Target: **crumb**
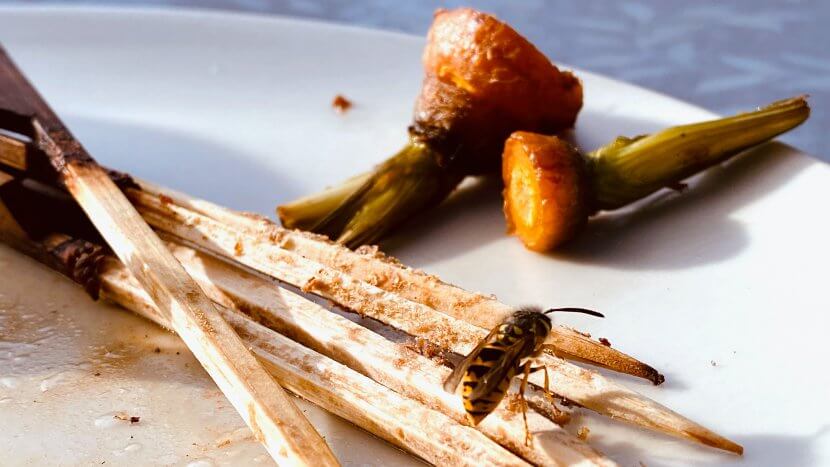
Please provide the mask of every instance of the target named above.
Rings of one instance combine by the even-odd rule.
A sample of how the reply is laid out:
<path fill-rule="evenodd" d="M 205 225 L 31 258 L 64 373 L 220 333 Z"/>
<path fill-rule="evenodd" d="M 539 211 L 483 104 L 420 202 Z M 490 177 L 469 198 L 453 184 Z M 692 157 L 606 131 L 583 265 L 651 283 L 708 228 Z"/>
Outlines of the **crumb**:
<path fill-rule="evenodd" d="M 311 292 L 317 280 L 315 277 L 311 277 L 303 284 L 301 288 L 302 292 L 307 293 Z"/>
<path fill-rule="evenodd" d="M 241 256 L 244 252 L 243 244 L 242 244 L 241 240 L 237 240 L 237 241 L 234 246 L 234 252 L 235 256 Z"/>
<path fill-rule="evenodd" d="M 160 202 L 164 205 L 168 205 L 173 203 L 173 199 L 167 195 L 161 194 L 160 193 L 159 198 Z"/>
<path fill-rule="evenodd" d="M 353 105 L 352 102 L 340 94 L 337 94 L 333 100 L 331 105 L 338 113 L 343 114 L 347 112 Z"/>
<path fill-rule="evenodd" d="M 132 435 L 130 435 L 130 439 L 133 439 L 135 437 Z"/>
<path fill-rule="evenodd" d="M 611 347 L 611 343 L 610 342 L 607 338 L 601 337 L 598 339 L 601 344 L 607 347 Z"/>
<path fill-rule="evenodd" d="M 508 393 L 506 400 L 505 407 L 508 411 L 516 413 L 520 412 L 522 407 L 521 398 L 517 393 Z"/>
<path fill-rule="evenodd" d="M 140 423 L 139 422 L 141 417 L 137 416 L 129 416 L 122 413 L 118 413 L 113 416 L 116 419 L 124 421 L 128 421 L 132 424 Z"/>
<path fill-rule="evenodd" d="M 154 349 L 154 353 L 160 353 L 161 351 L 159 347 L 155 347 Z"/>
<path fill-rule="evenodd" d="M 216 445 L 217 448 L 221 448 L 230 444 L 231 444 L 231 440 L 229 439 L 225 439 Z"/>
<path fill-rule="evenodd" d="M 567 425 L 571 422 L 572 418 L 571 413 L 563 410 L 557 409 L 555 413 L 553 414 L 552 421 L 558 425 L 563 427 Z"/>
<path fill-rule="evenodd" d="M 96 372 L 95 371 L 94 376 L 98 377 L 96 376 L 101 376 L 101 373 L 100 372 Z"/>
<path fill-rule="evenodd" d="M 685 191 L 688 187 L 688 184 L 680 182 L 676 182 L 668 185 L 666 187 L 676 192 L 681 193 Z"/>
<path fill-rule="evenodd" d="M 569 327 L 567 326 L 563 326 L 566 328 L 584 337 L 588 338 L 592 337 L 590 333 L 580 331 L 574 328 Z"/>
<path fill-rule="evenodd" d="M 580 427 L 577 433 L 577 437 L 582 440 L 586 441 L 590 433 L 590 429 L 585 426 L 581 426 L 583 427 Z"/>
<path fill-rule="evenodd" d="M 710 361 L 711 366 L 715 367 L 716 365 L 717 367 L 717 362 L 713 360 Z"/>
<path fill-rule="evenodd" d="M 176 355 L 180 355 L 180 351 L 176 351 Z"/>
<path fill-rule="evenodd" d="M 413 341 L 406 344 L 406 347 L 424 356 L 442 364 L 445 363 L 442 348 L 426 339 L 417 336 Z"/>

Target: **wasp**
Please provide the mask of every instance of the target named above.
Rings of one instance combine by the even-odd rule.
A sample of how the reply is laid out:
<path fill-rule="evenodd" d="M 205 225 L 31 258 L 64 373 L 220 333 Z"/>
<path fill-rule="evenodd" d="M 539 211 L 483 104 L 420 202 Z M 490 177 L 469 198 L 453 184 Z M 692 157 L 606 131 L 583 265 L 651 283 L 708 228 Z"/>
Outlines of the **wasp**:
<path fill-rule="evenodd" d="M 462 387 L 461 393 L 468 421 L 475 426 L 494 410 L 505 396 L 513 377 L 522 372 L 523 378 L 518 393 L 521 403 L 527 443 L 531 441 L 527 421 L 527 405 L 524 395 L 529 375 L 541 369 L 545 369 L 545 388 L 547 392 L 549 381 L 546 367 L 531 367 L 532 359 L 539 355 L 552 326 L 551 320 L 547 315 L 554 312 L 577 312 L 599 317 L 605 317 L 600 313 L 588 309 L 570 307 L 549 309 L 544 311 L 537 307 L 525 307 L 517 310 L 491 331 L 455 368 L 444 384 L 444 389 L 453 394 L 461 383 Z"/>

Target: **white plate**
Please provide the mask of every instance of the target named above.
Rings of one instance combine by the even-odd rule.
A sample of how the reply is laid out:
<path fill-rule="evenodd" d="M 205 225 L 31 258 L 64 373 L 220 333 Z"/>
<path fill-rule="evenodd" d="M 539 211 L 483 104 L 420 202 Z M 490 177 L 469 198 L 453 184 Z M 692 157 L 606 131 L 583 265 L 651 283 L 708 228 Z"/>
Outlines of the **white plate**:
<path fill-rule="evenodd" d="M 661 388 L 627 378 L 625 383 L 746 446 L 745 463 L 755 465 L 830 465 L 827 352 L 828 294 L 830 169 L 786 146 L 774 144 L 700 177 L 685 194 L 663 193 L 621 213 L 594 220 L 583 239 L 563 253 L 546 256 L 528 252 L 514 239 L 505 237 L 497 190 L 485 187 L 477 198 L 462 194 L 406 237 L 392 240 L 391 253 L 467 288 L 496 293 L 506 302 L 589 306 L 607 313 L 605 321 L 568 317 L 566 322 L 610 339 L 617 347 L 650 362 L 666 373 L 667 381 Z M 401 146 L 420 81 L 420 38 L 296 20 L 192 11 L 0 8 L 0 40 L 100 162 L 232 207 L 270 214 L 275 205 L 369 167 Z M 0 460 L 2 464 L 182 464 L 201 459 L 205 465 L 269 462 L 229 405 L 175 338 L 126 313 L 90 302 L 74 285 L 0 246 Z M 594 148 L 618 134 L 637 134 L 673 124 L 709 118 L 711 113 L 662 95 L 581 71 L 587 100 L 575 133 L 584 148 Z M 590 426 L 591 442 L 623 465 L 735 464 L 741 459 L 588 415 L 570 427 Z M 347 465 L 386 465 L 412 462 L 409 457 L 306 404 L 309 415 Z M 345 94 L 357 104 L 346 116 L 333 113 L 329 103 L 337 92 Z M 138 425 L 112 424 L 113 411 L 142 416 Z"/>

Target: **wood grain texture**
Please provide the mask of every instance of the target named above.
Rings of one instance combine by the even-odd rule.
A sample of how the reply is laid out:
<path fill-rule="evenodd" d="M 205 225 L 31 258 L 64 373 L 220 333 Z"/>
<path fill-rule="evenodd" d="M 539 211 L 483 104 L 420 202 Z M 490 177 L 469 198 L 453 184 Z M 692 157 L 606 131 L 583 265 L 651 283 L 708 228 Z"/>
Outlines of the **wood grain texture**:
<path fill-rule="evenodd" d="M 438 311 L 423 303 L 406 299 L 373 283 L 361 281 L 342 271 L 316 262 L 285 247 L 284 242 L 237 228 L 179 205 L 172 197 L 163 194 L 153 195 L 141 190 L 128 190 L 129 197 L 150 225 L 160 231 L 219 256 L 238 262 L 253 269 L 336 303 L 348 309 L 355 310 L 414 336 L 420 337 L 447 350 L 466 356 L 487 333 L 487 329 Z M 554 392 L 600 414 L 670 435 L 737 453 L 742 453 L 742 447 L 693 421 L 642 395 L 610 380 L 597 372 L 583 368 L 551 355 L 542 355 L 538 362 L 549 367 L 557 382 Z M 530 380 L 538 386 L 542 375 L 533 375 Z M 205 206 L 202 201 L 193 201 L 192 205 Z"/>
<path fill-rule="evenodd" d="M 333 454 L 320 436 L 287 395 L 250 353 L 231 327 L 224 321 L 212 303 L 173 257 L 107 174 L 89 155 L 18 69 L 4 50 L 0 48 L 0 108 L 5 110 L 0 121 L 7 128 L 31 137 L 34 145 L 46 155 L 67 188 L 112 249 L 128 268 L 184 341 L 275 460 L 282 465 L 339 465 Z M 28 117 L 31 126 L 27 129 L 22 123 Z"/>

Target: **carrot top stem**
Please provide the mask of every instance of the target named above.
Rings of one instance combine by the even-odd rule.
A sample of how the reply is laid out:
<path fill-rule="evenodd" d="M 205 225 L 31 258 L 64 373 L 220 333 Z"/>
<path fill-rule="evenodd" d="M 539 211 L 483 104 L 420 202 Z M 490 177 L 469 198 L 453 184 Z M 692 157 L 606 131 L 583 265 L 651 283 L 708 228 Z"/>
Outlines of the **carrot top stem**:
<path fill-rule="evenodd" d="M 367 181 L 372 174 L 368 172 L 351 177 L 341 184 L 326 189 L 320 192 L 306 196 L 277 207 L 277 213 L 283 226 L 287 228 L 306 230 L 314 226 L 335 209 Z"/>
<path fill-rule="evenodd" d="M 670 186 L 713 165 L 720 163 L 745 150 L 766 141 L 799 125 L 809 117 L 810 110 L 804 96 L 775 102 L 757 110 L 711 121 L 672 127 L 654 134 L 630 138 L 619 137 L 611 143 L 586 155 L 591 167 L 595 210 L 609 210 L 621 207 L 644 197 L 664 187 Z"/>
<path fill-rule="evenodd" d="M 377 241 L 390 230 L 401 225 L 413 216 L 438 204 L 458 185 L 463 176 L 448 170 L 440 164 L 439 156 L 430 146 L 413 138 L 395 155 L 382 164 L 329 213 L 309 229 L 353 248 Z M 332 198 L 344 196 L 349 190 L 332 193 Z"/>

